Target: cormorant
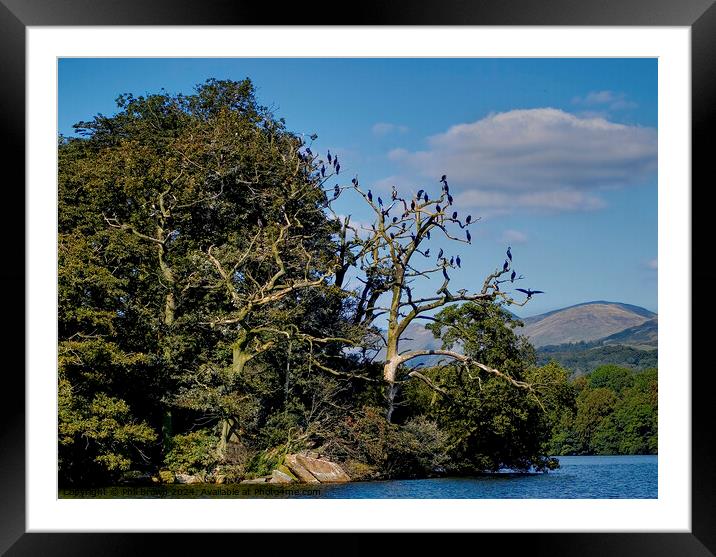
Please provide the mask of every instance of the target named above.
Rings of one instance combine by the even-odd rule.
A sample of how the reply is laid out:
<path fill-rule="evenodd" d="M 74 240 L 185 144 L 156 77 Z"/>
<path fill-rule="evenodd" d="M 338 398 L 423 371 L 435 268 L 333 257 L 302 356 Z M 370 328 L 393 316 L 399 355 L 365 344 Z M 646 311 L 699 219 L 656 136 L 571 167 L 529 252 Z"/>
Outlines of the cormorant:
<path fill-rule="evenodd" d="M 330 165 L 332 162 L 332 156 L 330 152 L 330 150 L 328 150 L 327 155 L 327 159 Z"/>
<path fill-rule="evenodd" d="M 522 292 L 526 294 L 528 299 L 531 298 L 534 294 L 545 293 L 542 291 L 540 291 L 528 289 L 523 289 L 519 288 L 515 290 Z"/>
<path fill-rule="evenodd" d="M 506 272 L 509 268 L 509 263 L 506 259 L 503 265 L 503 272 Z"/>
<path fill-rule="evenodd" d="M 457 220 L 458 214 L 456 211 L 452 213 L 452 218 L 453 220 Z"/>
<path fill-rule="evenodd" d="M 466 235 L 468 243 L 471 243 L 471 236 L 469 230 L 466 230 Z"/>
<path fill-rule="evenodd" d="M 466 225 L 467 224 L 470 224 L 471 220 L 471 215 L 468 215 L 465 220 Z"/>
<path fill-rule="evenodd" d="M 512 261 L 512 258 L 511 247 L 508 247 L 506 254 L 510 261 Z"/>
<path fill-rule="evenodd" d="M 440 248 L 437 258 L 438 259 L 442 258 L 444 253 L 443 249 L 441 248 Z"/>
<path fill-rule="evenodd" d="M 461 266 L 461 260 L 459 255 L 458 254 L 455 261 L 459 269 Z"/>
<path fill-rule="evenodd" d="M 367 195 L 368 200 L 371 202 L 372 202 L 373 198 L 371 190 L 368 190 Z"/>
<path fill-rule="evenodd" d="M 516 277 L 516 272 L 513 270 L 510 277 L 511 282 L 515 282 L 514 281 Z"/>

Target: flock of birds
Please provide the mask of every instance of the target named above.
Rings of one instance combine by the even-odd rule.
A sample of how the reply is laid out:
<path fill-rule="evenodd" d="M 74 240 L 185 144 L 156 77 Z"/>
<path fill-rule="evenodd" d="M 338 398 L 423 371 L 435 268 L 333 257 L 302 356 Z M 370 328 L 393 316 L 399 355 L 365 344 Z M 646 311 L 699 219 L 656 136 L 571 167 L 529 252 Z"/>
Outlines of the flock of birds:
<path fill-rule="evenodd" d="M 446 281 L 450 279 L 446 267 L 461 267 L 462 259 L 458 256 L 451 256 L 450 261 L 445 256 L 444 251 L 441 247 L 436 259 L 443 262 L 442 273 Z M 472 238 L 470 232 L 467 228 L 473 221 L 471 215 L 467 215 L 463 223 L 459 220 L 457 211 L 453 211 L 448 217 L 465 230 L 467 243 L 471 243 Z M 428 204 L 430 200 L 428 193 L 421 188 L 410 202 L 410 211 L 414 212 L 417 207 L 416 201 Z M 440 181 L 442 188 L 442 193 L 447 201 L 447 206 L 452 206 L 454 201 L 450 191 L 446 175 L 442 175 Z M 326 156 L 329 166 L 333 167 L 336 174 L 340 173 L 340 163 L 337 155 L 331 154 L 329 149 Z M 505 282 L 513 283 L 517 280 L 523 279 L 522 274 L 518 277 L 516 271 L 512 270 L 509 279 L 495 281 L 493 285 L 496 291 L 500 291 L 499 284 Z M 378 195 L 375 199 L 382 215 L 388 218 L 391 207 L 385 207 L 384 200 Z M 505 273 L 509 271 L 512 263 L 511 245 L 506 252 L 507 257 L 503 263 L 502 272 Z M 525 294 L 528 300 L 534 295 L 543 293 L 545 291 L 520 288 L 514 289 Z M 391 191 L 391 202 L 399 201 L 399 193 L 394 185 Z M 340 186 L 336 183 L 333 189 L 333 200 L 337 199 L 341 192 Z M 365 195 L 369 202 L 373 205 L 374 197 L 370 188 Z M 327 170 L 324 163 L 321 161 L 320 176 L 325 178 Z M 445 208 L 436 203 L 435 212 L 440 215 Z M 354 187 L 358 187 L 358 180 L 354 177 L 351 181 Z M 308 146 L 305 151 L 309 156 L 313 156 L 312 150 Z M 423 253 L 424 257 L 429 257 L 430 249 L 426 249 Z M 391 222 L 396 225 L 399 217 L 393 216 Z M 390 236 L 392 241 L 396 238 L 396 234 L 391 231 Z M 406 210 L 402 216 L 404 220 L 410 213 Z M 402 223 L 401 232 L 406 231 L 406 224 Z M 411 240 L 416 241 L 416 235 L 411 232 Z M 430 240 L 430 232 L 427 230 L 426 237 Z"/>

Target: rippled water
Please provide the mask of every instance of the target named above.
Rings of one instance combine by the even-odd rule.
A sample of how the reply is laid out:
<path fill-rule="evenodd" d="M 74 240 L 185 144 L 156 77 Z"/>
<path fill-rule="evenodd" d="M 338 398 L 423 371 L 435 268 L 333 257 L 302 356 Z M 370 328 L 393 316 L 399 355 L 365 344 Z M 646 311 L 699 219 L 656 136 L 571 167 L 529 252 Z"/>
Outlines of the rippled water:
<path fill-rule="evenodd" d="M 474 478 L 448 478 L 413 480 L 397 480 L 377 482 L 360 482 L 313 487 L 309 486 L 237 485 L 177 485 L 141 487 L 113 487 L 90 490 L 62 490 L 59 497 L 136 498 L 339 498 L 347 499 L 400 498 L 450 499 L 455 498 L 491 498 L 495 499 L 526 498 L 657 498 L 658 456 L 575 456 L 571 457 L 558 457 L 562 468 L 545 474 L 516 474 L 504 473 Z"/>

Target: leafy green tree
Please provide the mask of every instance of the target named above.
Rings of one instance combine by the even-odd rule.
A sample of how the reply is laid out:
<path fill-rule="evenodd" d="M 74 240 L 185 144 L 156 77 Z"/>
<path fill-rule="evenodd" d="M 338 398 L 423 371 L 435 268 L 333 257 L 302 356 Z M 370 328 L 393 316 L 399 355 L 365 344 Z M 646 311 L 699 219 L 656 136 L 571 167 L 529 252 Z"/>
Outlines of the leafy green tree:
<path fill-rule="evenodd" d="M 608 388 L 618 394 L 622 392 L 624 389 L 632 386 L 634 381 L 632 371 L 628 369 L 614 365 L 604 365 L 597 368 L 588 376 L 589 386 L 594 389 L 597 388 Z"/>
<path fill-rule="evenodd" d="M 540 470 L 556 467 L 556 462 L 548 457 L 546 450 L 553 428 L 553 420 L 574 396 L 567 383 L 567 373 L 554 364 L 540 368 L 534 368 L 534 350 L 524 337 L 517 336 L 513 330 L 521 323 L 499 305 L 483 302 L 450 307 L 442 310 L 428 327 L 447 349 L 454 350 L 458 345 L 467 356 L 501 370 L 511 378 L 530 384 L 530 389 L 515 389 L 512 384 L 495 375 L 482 377 L 468 366 L 452 363 L 427 370 L 421 374 L 434 392 L 426 408 L 420 407 L 418 411 L 427 411 L 429 416 L 433 416 L 446 435 L 451 468 L 458 472 L 495 471 L 504 468 L 523 470 L 534 468 Z M 423 395 L 413 398 L 423 407 L 426 400 L 424 386 L 414 388 Z"/>
<path fill-rule="evenodd" d="M 335 263 L 334 225 L 322 210 L 326 200 L 316 160 L 302 151 L 306 140 L 285 130 L 284 122 L 256 102 L 252 82 L 208 80 L 191 95 L 154 94 L 145 97 L 119 96 L 116 116 L 99 116 L 75 126 L 81 137 L 59 139 L 59 207 L 60 297 L 59 335 L 62 372 L 78 402 L 89 405 L 100 392 L 128 403 L 128 410 L 162 432 L 163 444 L 152 449 L 166 451 L 171 447 L 173 411 L 183 411 L 181 419 L 223 424 L 221 444 L 237 431 L 237 423 L 258 420 L 262 409 L 262 382 L 254 380 L 257 370 L 268 369 L 269 352 L 283 350 L 289 345 L 310 345 L 317 366 L 325 352 L 339 353 L 330 340 L 302 329 L 311 303 L 320 302 L 334 323 L 342 319 L 344 293 L 326 285 Z M 322 287 L 321 301 L 306 291 Z M 250 373 L 244 373 L 247 362 L 257 363 Z"/>

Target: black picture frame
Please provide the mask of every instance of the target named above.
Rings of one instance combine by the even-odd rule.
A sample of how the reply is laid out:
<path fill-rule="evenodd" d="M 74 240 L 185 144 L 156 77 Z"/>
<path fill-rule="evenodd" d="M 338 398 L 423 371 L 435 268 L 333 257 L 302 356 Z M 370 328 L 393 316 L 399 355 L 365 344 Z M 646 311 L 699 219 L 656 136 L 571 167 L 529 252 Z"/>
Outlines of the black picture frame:
<path fill-rule="evenodd" d="M 0 551 L 12 555 L 59 555 L 202 554 L 225 543 L 236 544 L 225 534 L 210 535 L 25 533 L 25 423 L 24 382 L 20 369 L 24 367 L 24 354 L 16 348 L 24 344 L 24 316 L 25 270 L 25 245 L 17 237 L 24 228 L 24 185 L 25 117 L 25 36 L 26 26 L 97 25 L 444 25 L 687 26 L 692 32 L 692 269 L 684 269 L 684 284 L 708 285 L 714 274 L 698 255 L 709 254 L 710 231 L 709 204 L 704 198 L 709 184 L 710 136 L 716 97 L 716 7 L 713 0 L 603 0 L 597 1 L 555 0 L 488 0 L 469 2 L 464 0 L 367 2 L 337 8 L 335 3 L 317 2 L 286 4 L 268 16 L 263 3 L 236 0 L 154 0 L 150 3 L 133 0 L 0 0 L 0 103 L 4 128 L 1 150 L 6 178 L 13 169 L 17 179 L 5 178 L 4 205 L 12 210 L 2 218 L 4 264 L 0 266 L 0 283 L 4 288 L 3 305 L 6 311 L 5 353 L 0 444 Z M 412 540 L 427 549 L 426 541 L 443 548 L 472 547 L 484 550 L 496 544 L 501 554 L 605 556 L 610 555 L 703 556 L 716 554 L 716 464 L 712 426 L 713 372 L 705 365 L 698 367 L 692 362 L 692 524 L 691 533 L 465 534 L 471 538 L 448 546 L 440 535 L 425 540 L 423 535 L 348 534 L 350 538 L 335 539 L 335 534 L 321 534 L 320 546 L 339 553 L 362 554 L 379 548 L 394 555 Z M 709 295 L 701 299 L 692 321 L 693 355 L 701 354 L 708 345 L 709 327 L 697 324 L 713 314 L 714 304 Z M 316 543 L 300 534 L 284 534 L 281 543 L 304 551 Z M 242 534 L 241 548 L 267 543 L 256 534 Z M 672 293 L 691 305 L 687 290 Z M 6 357 L 14 354 L 20 362 L 11 366 Z M 341 13 L 350 15 L 350 21 L 341 21 Z M 162 545 L 159 553 L 152 549 L 155 542 Z M 697 191 L 700 203 L 693 203 Z"/>

